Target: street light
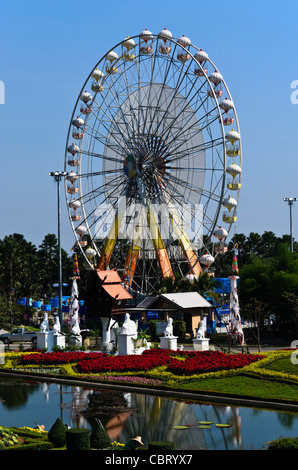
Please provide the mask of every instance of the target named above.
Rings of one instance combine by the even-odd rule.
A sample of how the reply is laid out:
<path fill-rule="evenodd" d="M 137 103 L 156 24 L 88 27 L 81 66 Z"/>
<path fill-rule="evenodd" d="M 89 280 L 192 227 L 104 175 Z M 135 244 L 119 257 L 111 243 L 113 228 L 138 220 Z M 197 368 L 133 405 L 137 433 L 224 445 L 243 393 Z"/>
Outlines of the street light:
<path fill-rule="evenodd" d="M 59 269 L 59 305 L 58 314 L 60 323 L 61 331 L 62 331 L 63 322 L 62 309 L 62 271 L 61 248 L 60 225 L 60 184 L 62 177 L 66 177 L 68 173 L 63 171 L 56 171 L 54 172 L 50 172 L 49 175 L 52 176 L 57 184 L 57 194 L 58 216 L 58 247 Z"/>
<path fill-rule="evenodd" d="M 292 207 L 294 202 L 296 202 L 297 198 L 293 198 L 289 197 L 291 198 L 283 198 L 284 201 L 289 203 L 288 204 L 290 209 L 290 234 L 291 252 L 293 252 L 293 245 L 292 228 Z"/>

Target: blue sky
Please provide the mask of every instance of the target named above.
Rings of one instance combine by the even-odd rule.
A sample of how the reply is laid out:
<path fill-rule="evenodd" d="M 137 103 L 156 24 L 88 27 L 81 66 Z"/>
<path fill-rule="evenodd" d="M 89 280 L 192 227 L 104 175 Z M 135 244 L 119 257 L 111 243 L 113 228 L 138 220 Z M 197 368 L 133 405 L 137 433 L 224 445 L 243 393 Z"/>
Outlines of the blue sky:
<path fill-rule="evenodd" d="M 145 2 L 112 0 L 108 2 L 90 1 L 85 3 L 74 0 L 15 1 L 2 3 L 0 14 L 0 80 L 5 84 L 5 104 L 0 104 L 1 208 L 0 238 L 15 232 L 23 234 L 27 240 L 38 246 L 47 233 L 57 233 L 57 188 L 48 172 L 63 169 L 66 140 L 69 123 L 76 99 L 89 73 L 103 55 L 127 36 L 134 36 L 146 28 L 156 34 L 166 26 L 177 38 L 185 34 L 196 45 L 205 50 L 223 75 L 235 102 L 241 129 L 243 152 L 243 175 L 236 227 L 236 231 L 246 234 L 271 230 L 279 236 L 289 232 L 289 210 L 282 197 L 298 197 L 298 106 L 291 103 L 291 82 L 298 79 L 298 6 L 296 1 L 215 1 L 211 2 L 170 0 Z M 69 253 L 74 240 L 67 214 L 63 187 L 61 184 L 61 224 L 62 246 Z M 298 201 L 293 210 L 293 235 L 298 238 Z"/>

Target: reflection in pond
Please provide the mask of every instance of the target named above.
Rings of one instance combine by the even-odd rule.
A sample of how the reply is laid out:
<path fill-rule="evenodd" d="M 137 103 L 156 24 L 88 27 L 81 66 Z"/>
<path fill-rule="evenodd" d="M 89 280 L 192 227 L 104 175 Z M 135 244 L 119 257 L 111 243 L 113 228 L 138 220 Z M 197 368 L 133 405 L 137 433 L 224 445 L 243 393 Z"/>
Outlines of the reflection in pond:
<path fill-rule="evenodd" d="M 214 405 L 196 402 L 192 403 L 160 396 L 121 392 L 112 390 L 89 389 L 64 385 L 41 383 L 11 379 L 0 379 L 0 424 L 6 426 L 27 426 L 34 427 L 34 423 L 43 424 L 48 431 L 59 416 L 68 426 L 92 429 L 96 421 L 101 421 L 113 441 L 126 442 L 129 438 L 140 435 L 145 445 L 151 441 L 162 440 L 175 441 L 177 449 L 237 450 L 262 448 L 268 441 L 282 436 L 298 436 L 298 414 L 252 408 Z M 219 423 L 231 424 L 229 428 L 219 428 L 215 426 Z M 206 421 L 213 423 L 201 428 L 199 422 Z M 176 426 L 183 426 L 187 429 L 175 429 Z"/>

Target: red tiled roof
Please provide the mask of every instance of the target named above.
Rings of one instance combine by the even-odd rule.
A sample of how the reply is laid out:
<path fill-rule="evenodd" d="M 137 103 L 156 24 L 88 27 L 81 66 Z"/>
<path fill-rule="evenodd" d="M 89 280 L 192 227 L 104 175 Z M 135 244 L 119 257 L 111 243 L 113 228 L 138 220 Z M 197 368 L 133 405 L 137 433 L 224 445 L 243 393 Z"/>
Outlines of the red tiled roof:
<path fill-rule="evenodd" d="M 131 299 L 133 298 L 129 292 L 120 284 L 103 284 L 102 287 L 111 297 L 117 300 L 122 300 Z"/>
<path fill-rule="evenodd" d="M 109 270 L 99 271 L 98 269 L 97 274 L 101 280 L 104 284 L 111 283 L 121 283 L 121 279 L 117 272 L 114 270 Z"/>
<path fill-rule="evenodd" d="M 117 300 L 121 300 L 132 299 L 132 295 L 123 287 L 121 278 L 115 270 L 109 270 L 99 271 L 98 269 L 97 274 L 102 282 L 102 287 L 108 294 L 108 295 Z"/>

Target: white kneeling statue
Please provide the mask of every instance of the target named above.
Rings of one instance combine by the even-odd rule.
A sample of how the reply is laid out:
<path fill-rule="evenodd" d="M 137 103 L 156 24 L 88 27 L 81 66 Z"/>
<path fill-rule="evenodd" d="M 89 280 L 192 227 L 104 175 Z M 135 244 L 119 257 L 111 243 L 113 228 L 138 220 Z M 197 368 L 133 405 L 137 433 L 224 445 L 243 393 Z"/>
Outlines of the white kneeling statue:
<path fill-rule="evenodd" d="M 55 317 L 55 320 L 52 330 L 54 334 L 59 334 L 61 330 L 60 322 L 59 317 L 57 314 Z"/>
<path fill-rule="evenodd" d="M 173 320 L 174 319 L 170 318 L 168 319 L 168 323 L 164 331 L 164 336 L 167 337 L 173 337 Z"/>
<path fill-rule="evenodd" d="M 196 338 L 199 339 L 205 339 L 205 332 L 206 326 L 205 321 L 206 320 L 202 319 L 200 325 L 200 326 L 197 330 Z"/>
<path fill-rule="evenodd" d="M 132 319 L 131 321 L 130 316 L 127 312 L 125 315 L 125 319 L 120 331 L 120 334 L 123 334 L 137 336 L 137 329 L 136 324 Z"/>
<path fill-rule="evenodd" d="M 46 311 L 44 314 L 44 317 L 42 322 L 40 326 L 40 331 L 43 332 L 48 332 L 49 330 L 49 325 L 48 314 Z"/>
<path fill-rule="evenodd" d="M 161 349 L 168 349 L 177 350 L 177 339 L 178 337 L 173 335 L 173 319 L 169 317 L 167 325 L 164 331 L 164 336 L 160 336 L 160 345 Z"/>

